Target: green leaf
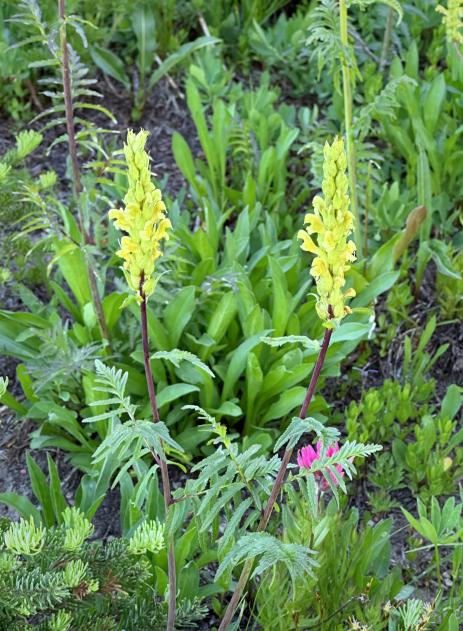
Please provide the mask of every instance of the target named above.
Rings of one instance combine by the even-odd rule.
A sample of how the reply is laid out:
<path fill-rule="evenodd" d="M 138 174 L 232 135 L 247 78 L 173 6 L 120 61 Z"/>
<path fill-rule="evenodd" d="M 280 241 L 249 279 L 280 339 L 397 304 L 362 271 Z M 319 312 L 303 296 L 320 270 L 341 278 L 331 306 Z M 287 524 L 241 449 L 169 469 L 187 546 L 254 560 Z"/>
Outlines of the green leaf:
<path fill-rule="evenodd" d="M 240 344 L 231 355 L 225 377 L 224 382 L 224 387 L 222 393 L 222 402 L 232 398 L 233 389 L 236 383 L 246 366 L 248 353 L 261 343 L 261 338 L 266 335 L 271 331 L 267 329 L 251 337 Z"/>
<path fill-rule="evenodd" d="M 421 517 L 419 521 L 414 517 L 406 510 L 404 508 L 400 508 L 408 521 L 415 530 L 422 536 L 433 544 L 438 544 L 438 538 L 437 533 L 431 522 L 427 518 Z"/>
<path fill-rule="evenodd" d="M 463 388 L 455 384 L 451 384 L 447 389 L 446 393 L 441 405 L 441 409 L 440 416 L 446 418 L 453 419 L 456 415 L 460 409 L 462 404 L 463 398 Z"/>
<path fill-rule="evenodd" d="M 16 376 L 20 384 L 24 394 L 28 401 L 33 403 L 39 400 L 39 397 L 35 394 L 33 381 L 28 371 L 26 366 L 23 364 L 19 364 L 16 369 Z"/>
<path fill-rule="evenodd" d="M 58 470 L 55 463 L 49 454 L 47 454 L 47 458 L 50 483 L 50 492 L 51 504 L 55 515 L 56 523 L 60 524 L 62 520 L 61 516 L 68 505 L 67 501 L 65 499 L 61 489 L 61 482 L 59 476 Z"/>
<path fill-rule="evenodd" d="M 100 475 L 100 484 L 98 484 L 94 476 L 87 474 L 82 477 L 82 479 L 76 492 L 75 503 L 76 505 L 84 514 L 87 519 L 91 520 L 105 497 L 106 491 L 109 487 L 109 475 L 105 481 L 103 476 Z"/>
<path fill-rule="evenodd" d="M 262 337 L 261 340 L 266 344 L 273 347 L 280 347 L 286 344 L 299 344 L 313 353 L 317 353 L 320 349 L 320 345 L 318 341 L 310 339 L 306 336 L 294 335 L 288 335 L 290 336 L 276 337 Z"/>
<path fill-rule="evenodd" d="M 212 377 L 214 378 L 215 376 L 211 369 L 195 355 L 188 351 L 183 351 L 178 349 L 174 349 L 170 351 L 159 351 L 152 355 L 150 359 L 165 359 L 173 363 L 176 367 L 180 366 L 181 362 L 186 361 L 202 370 Z"/>
<path fill-rule="evenodd" d="M 59 268 L 65 280 L 77 301 L 82 309 L 86 304 L 92 301 L 92 297 L 88 277 L 87 267 L 84 254 L 75 244 L 64 240 L 60 241 L 56 240 L 54 243 L 55 256 L 52 262 L 57 262 Z"/>
<path fill-rule="evenodd" d="M 215 408 L 211 409 L 212 413 L 217 416 L 223 416 L 238 417 L 242 415 L 242 410 L 240 406 L 235 403 L 231 401 L 226 401 L 221 404 L 219 408 Z"/>
<path fill-rule="evenodd" d="M 108 49 L 95 45 L 90 48 L 90 54 L 95 64 L 106 74 L 117 80 L 124 86 L 127 91 L 130 91 L 131 87 L 130 81 L 125 71 L 125 64 L 118 56 Z"/>
<path fill-rule="evenodd" d="M 394 257 L 395 247 L 402 237 L 401 233 L 397 233 L 390 239 L 381 245 L 374 254 L 369 262 L 366 272 L 367 279 L 371 281 L 380 276 L 381 273 L 393 271 L 395 262 Z"/>
<path fill-rule="evenodd" d="M 138 49 L 137 64 L 140 75 L 141 90 L 144 90 L 144 85 L 146 74 L 152 66 L 154 61 L 155 51 L 157 46 L 156 37 L 156 27 L 154 11 L 152 6 L 138 3 L 132 11 L 131 16 L 132 26 L 136 36 Z"/>
<path fill-rule="evenodd" d="M 433 240 L 422 242 L 423 250 L 427 251 L 434 261 L 439 273 L 448 277 L 461 280 L 461 275 L 457 269 L 456 270 L 448 254 L 448 246 L 442 241 L 435 239 L 431 239 Z"/>
<path fill-rule="evenodd" d="M 418 142 L 417 176 L 417 192 L 418 204 L 424 206 L 427 211 L 427 217 L 421 229 L 421 236 L 428 239 L 430 232 L 433 208 L 432 201 L 432 177 L 427 154 L 421 142 Z"/>
<path fill-rule="evenodd" d="M 180 290 L 175 297 L 169 304 L 164 311 L 164 323 L 169 333 L 170 339 L 173 347 L 177 346 L 183 331 L 193 314 L 195 305 L 195 286 L 187 286 Z"/>
<path fill-rule="evenodd" d="M 443 73 L 439 73 L 432 81 L 423 103 L 423 117 L 427 130 L 432 134 L 434 134 L 441 116 L 443 105 L 445 101 L 446 91 L 446 85 L 444 75 Z"/>
<path fill-rule="evenodd" d="M 172 138 L 172 148 L 175 160 L 185 178 L 193 189 L 198 191 L 198 186 L 195 166 L 192 154 L 189 146 L 183 137 L 178 132 L 174 131 Z"/>
<path fill-rule="evenodd" d="M 114 292 L 105 296 L 102 302 L 103 310 L 107 326 L 110 332 L 113 330 L 120 318 L 122 313 L 122 306 L 128 294 Z"/>
<path fill-rule="evenodd" d="M 310 556 L 315 553 L 306 546 L 298 544 L 284 543 L 269 533 L 248 533 L 240 538 L 223 560 L 218 569 L 215 578 L 216 582 L 224 572 L 233 569 L 242 561 L 258 557 L 259 561 L 253 572 L 252 576 L 256 576 L 261 574 L 278 563 L 282 563 L 288 571 L 293 582 L 300 576 L 314 576 L 313 569 L 319 564 Z"/>
<path fill-rule="evenodd" d="M 288 319 L 289 317 L 289 301 L 287 295 L 287 286 L 286 279 L 280 266 L 276 258 L 272 257 L 269 257 L 269 262 L 273 286 L 272 294 L 273 298 L 272 313 L 272 326 L 276 336 L 281 336 L 285 334 Z"/>
<path fill-rule="evenodd" d="M 314 418 L 310 418 L 302 419 L 298 417 L 294 417 L 290 424 L 276 442 L 274 448 L 275 453 L 281 449 L 285 444 L 287 449 L 293 449 L 305 433 L 314 432 L 319 440 L 321 440 L 328 445 L 339 438 L 339 431 L 334 428 L 326 427 Z"/>
<path fill-rule="evenodd" d="M 243 432 L 246 436 L 249 432 L 250 426 L 253 422 L 256 415 L 255 400 L 261 390 L 263 382 L 263 372 L 258 358 L 255 353 L 250 352 L 247 359 L 246 372 L 246 415 L 245 426 Z"/>
<path fill-rule="evenodd" d="M 399 271 L 389 271 L 381 274 L 369 283 L 366 288 L 361 291 L 357 297 L 352 300 L 350 304 L 352 308 L 357 307 L 364 307 L 370 305 L 378 296 L 391 288 L 397 280 L 399 276 Z"/>
<path fill-rule="evenodd" d="M 44 522 L 47 527 L 52 527 L 55 523 L 55 519 L 51 497 L 50 491 L 46 477 L 40 468 L 28 452 L 26 459 L 27 467 L 31 483 L 32 490 L 35 496 L 40 503 Z"/>
<path fill-rule="evenodd" d="M 384 4 L 394 10 L 398 15 L 397 25 L 398 23 L 399 25 L 403 18 L 403 9 L 401 3 L 397 0 L 351 0 L 351 5 L 357 5 L 364 8 L 373 4 Z"/>
<path fill-rule="evenodd" d="M 211 316 L 206 333 L 218 343 L 220 342 L 226 333 L 230 325 L 235 318 L 237 311 L 237 299 L 234 292 L 230 291 L 225 293 L 220 300 Z"/>
<path fill-rule="evenodd" d="M 160 79 L 179 63 L 183 61 L 192 53 L 204 47 L 219 43 L 221 40 L 215 37 L 207 36 L 202 36 L 191 42 L 182 45 L 179 50 L 173 53 L 162 62 L 157 70 L 152 74 L 148 85 L 149 89 L 153 88 Z"/>
<path fill-rule="evenodd" d="M 242 501 L 241 501 L 234 511 L 229 521 L 219 542 L 219 554 L 222 555 L 229 545 L 232 542 L 238 531 L 239 522 L 245 513 L 252 504 L 252 499 L 249 497 Z"/>
<path fill-rule="evenodd" d="M 52 280 L 51 279 L 50 284 L 53 289 L 55 295 L 58 299 L 61 304 L 68 312 L 71 316 L 75 322 L 83 323 L 82 314 L 78 307 L 76 305 L 70 298 L 68 294 L 59 284 Z"/>
<path fill-rule="evenodd" d="M 280 396 L 276 402 L 270 405 L 261 422 L 264 424 L 272 420 L 279 419 L 294 411 L 298 407 L 302 405 L 306 394 L 306 388 L 299 386 L 288 389 Z"/>
<path fill-rule="evenodd" d="M 159 392 L 157 397 L 157 401 L 159 409 L 161 409 L 168 404 L 192 392 L 199 391 L 199 388 L 190 384 L 180 383 L 177 384 L 169 385 Z"/>
<path fill-rule="evenodd" d="M 331 338 L 331 344 L 340 342 L 357 340 L 369 335 L 372 329 L 371 323 L 344 322 L 336 329 L 334 331 Z"/>
<path fill-rule="evenodd" d="M 8 506 L 18 512 L 20 516 L 27 520 L 32 516 L 36 525 L 42 523 L 42 517 L 39 510 L 31 503 L 29 499 L 12 492 L 0 493 L 0 502 Z"/>

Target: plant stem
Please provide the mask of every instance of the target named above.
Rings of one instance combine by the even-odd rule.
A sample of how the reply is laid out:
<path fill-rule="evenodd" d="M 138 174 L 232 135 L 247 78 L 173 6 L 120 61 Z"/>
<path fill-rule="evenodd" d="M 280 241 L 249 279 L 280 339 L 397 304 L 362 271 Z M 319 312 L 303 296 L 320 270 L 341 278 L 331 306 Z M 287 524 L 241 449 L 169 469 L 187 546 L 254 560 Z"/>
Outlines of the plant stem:
<path fill-rule="evenodd" d="M 440 559 L 439 546 L 435 544 L 434 550 L 435 554 L 436 572 L 438 583 L 438 588 L 441 589 L 442 585 L 442 578 L 440 568 Z"/>
<path fill-rule="evenodd" d="M 287 468 L 294 450 L 295 449 L 291 448 L 285 450 L 272 490 L 257 528 L 258 531 L 264 531 L 268 524 L 275 503 L 283 484 Z M 243 593 L 252 570 L 254 559 L 250 558 L 245 563 L 238 582 L 235 589 L 224 616 L 219 627 L 219 631 L 225 631 L 231 622 L 235 612 Z M 321 349 L 315 365 L 302 407 L 299 414 L 299 418 L 305 419 L 307 411 L 313 397 L 320 373 L 323 366 L 333 330 L 334 329 L 326 329 Z"/>
<path fill-rule="evenodd" d="M 386 63 L 388 53 L 390 45 L 390 41 L 392 33 L 393 22 L 394 18 L 394 10 L 389 7 L 386 23 L 379 65 L 379 72 L 382 72 Z"/>
<path fill-rule="evenodd" d="M 68 50 L 66 26 L 65 0 L 58 0 L 58 9 L 60 21 L 60 42 L 65 113 L 69 153 L 71 162 L 73 191 L 77 206 L 79 228 L 85 244 L 92 244 L 92 238 L 85 228 L 82 210 L 79 200 L 79 196 L 83 189 L 81 181 L 75 134 L 73 101 L 72 97 L 71 78 Z M 89 261 L 87 252 L 84 247 L 84 253 L 92 299 L 100 329 L 102 337 L 110 347 L 108 329 L 100 296 L 98 291 L 96 275 Z"/>
<path fill-rule="evenodd" d="M 342 57 L 342 68 L 343 90 L 346 143 L 346 151 L 351 204 L 352 211 L 354 218 L 354 224 L 355 240 L 357 248 L 358 259 L 362 259 L 363 255 L 363 244 L 359 214 L 357 189 L 356 158 L 355 146 L 353 140 L 353 135 L 352 122 L 353 116 L 352 83 L 351 70 L 346 55 L 349 46 L 347 8 L 346 0 L 339 0 L 340 36 L 341 42 L 344 49 Z"/>
<path fill-rule="evenodd" d="M 143 353 L 145 373 L 151 407 L 153 422 L 159 422 L 160 419 L 157 404 L 153 377 L 150 360 L 147 318 L 147 303 L 146 298 L 142 293 L 141 314 L 141 322 Z M 167 631 L 174 631 L 176 604 L 176 570 L 174 544 L 173 537 L 169 533 L 167 542 L 168 546 L 168 569 L 169 591 Z M 171 494 L 170 483 L 167 464 L 166 460 L 161 458 L 160 463 L 161 475 L 166 516 L 169 507 L 173 502 Z M 143 287 L 143 277 L 140 286 Z"/>
<path fill-rule="evenodd" d="M 62 59 L 63 87 L 68 143 L 70 157 L 73 176 L 73 189 L 76 199 L 82 191 L 82 188 L 75 136 L 74 117 L 69 60 L 66 27 L 65 0 L 58 0 L 58 4 L 60 23 L 60 44 Z M 84 234 L 84 224 L 80 205 L 78 205 L 79 223 L 82 234 Z"/>

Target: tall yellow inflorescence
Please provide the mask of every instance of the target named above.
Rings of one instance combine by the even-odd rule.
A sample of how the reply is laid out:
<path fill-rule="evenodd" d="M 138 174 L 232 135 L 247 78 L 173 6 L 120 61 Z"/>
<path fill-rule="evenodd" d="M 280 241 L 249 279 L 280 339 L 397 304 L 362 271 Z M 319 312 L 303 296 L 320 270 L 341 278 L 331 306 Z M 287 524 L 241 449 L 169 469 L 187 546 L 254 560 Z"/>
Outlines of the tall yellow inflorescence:
<path fill-rule="evenodd" d="M 155 261 L 162 254 L 161 247 L 162 240 L 170 238 L 168 231 L 172 226 L 165 213 L 166 209 L 160 190 L 155 187 L 151 180 L 150 160 L 145 148 L 146 140 L 150 132 L 142 130 L 136 134 L 130 129 L 127 134 L 127 141 L 124 145 L 124 153 L 128 170 L 128 191 L 124 198 L 125 210 L 113 209 L 109 211 L 109 218 L 113 220 L 117 228 L 127 233 L 120 241 L 121 248 L 116 254 L 125 260 L 123 265 L 128 285 L 136 294 L 139 302 L 153 293 L 156 281 L 154 275 Z"/>
<path fill-rule="evenodd" d="M 350 267 L 349 263 L 355 261 L 355 253 L 356 247 L 353 241 L 348 239 L 353 227 L 353 216 L 349 209 L 348 180 L 346 174 L 347 163 L 343 140 L 337 136 L 332 144 L 326 143 L 324 149 L 323 181 L 322 185 L 323 197 L 317 196 L 313 200 L 314 213 L 307 214 L 304 219 L 305 229 L 299 231 L 297 237 L 302 240 L 301 248 L 306 251 L 315 254 L 310 271 L 316 282 L 318 297 L 316 308 L 320 318 L 327 323 L 331 318 L 339 319 L 352 312 L 346 304 L 346 298 L 355 296 L 355 292 L 352 288 L 344 292 L 345 273 Z M 316 235 L 316 243 L 311 235 Z"/>
<path fill-rule="evenodd" d="M 448 0 L 446 8 L 441 5 L 436 6 L 436 11 L 444 15 L 443 21 L 446 31 L 447 40 L 452 43 L 459 45 L 463 44 L 463 0 Z"/>

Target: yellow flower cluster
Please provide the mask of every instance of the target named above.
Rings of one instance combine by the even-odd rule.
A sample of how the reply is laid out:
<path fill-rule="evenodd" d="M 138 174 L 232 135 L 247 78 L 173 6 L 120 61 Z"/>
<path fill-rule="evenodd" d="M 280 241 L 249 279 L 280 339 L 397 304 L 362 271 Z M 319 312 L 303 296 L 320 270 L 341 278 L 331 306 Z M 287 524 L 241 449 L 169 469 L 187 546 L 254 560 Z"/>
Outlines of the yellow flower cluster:
<path fill-rule="evenodd" d="M 355 243 L 347 239 L 353 228 L 353 214 L 349 211 L 348 180 L 346 174 L 347 163 L 343 140 L 337 136 L 332 144 L 326 143 L 324 149 L 324 157 L 322 190 L 324 197 L 316 196 L 313 201 L 314 214 L 306 214 L 304 221 L 306 228 L 299 231 L 297 237 L 302 240 L 301 248 L 315 255 L 310 272 L 316 281 L 318 296 L 316 308 L 319 316 L 325 322 L 333 318 L 339 319 L 351 311 L 345 304 L 346 298 L 356 296 L 353 289 L 344 292 L 345 278 L 344 273 L 351 267 L 347 264 L 355 260 Z M 317 234 L 317 245 L 310 235 Z"/>
<path fill-rule="evenodd" d="M 124 153 L 128 170 L 128 191 L 124 198 L 124 210 L 112 209 L 109 213 L 109 218 L 114 220 L 115 226 L 128 234 L 121 239 L 121 248 L 116 254 L 124 260 L 124 268 L 127 281 L 130 288 L 135 291 L 139 302 L 153 293 L 155 286 L 154 269 L 156 260 L 162 253 L 160 246 L 163 239 L 168 239 L 171 223 L 165 214 L 166 208 L 161 198 L 161 191 L 155 187 L 151 180 L 149 157 L 145 149 L 146 140 L 150 132 L 142 130 L 136 134 L 130 129 L 127 135 L 127 142 L 124 146 Z"/>
<path fill-rule="evenodd" d="M 441 5 L 436 6 L 436 11 L 444 15 L 443 21 L 446 31 L 448 41 L 458 44 L 463 44 L 463 0 L 448 0 L 447 9 Z"/>

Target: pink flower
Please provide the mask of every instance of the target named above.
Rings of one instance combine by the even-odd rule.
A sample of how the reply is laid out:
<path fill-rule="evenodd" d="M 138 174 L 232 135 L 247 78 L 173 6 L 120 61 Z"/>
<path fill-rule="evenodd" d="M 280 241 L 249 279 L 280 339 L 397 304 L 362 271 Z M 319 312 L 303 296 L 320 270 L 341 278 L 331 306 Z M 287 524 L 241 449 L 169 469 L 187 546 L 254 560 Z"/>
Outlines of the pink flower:
<path fill-rule="evenodd" d="M 300 468 L 310 469 L 314 462 L 321 459 L 323 452 L 323 442 L 317 441 L 316 450 L 310 445 L 302 448 L 298 454 L 297 458 L 297 462 Z M 327 448 L 324 455 L 328 458 L 339 452 L 340 448 L 337 442 L 336 442 Z M 315 472 L 315 477 L 320 479 L 320 485 L 323 490 L 326 490 L 329 486 L 321 471 Z M 334 465 L 334 467 L 341 477 L 344 475 L 344 471 L 341 465 Z M 338 481 L 332 471 L 330 469 L 329 474 L 334 484 L 337 485 Z"/>

